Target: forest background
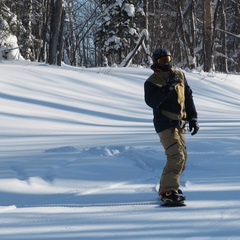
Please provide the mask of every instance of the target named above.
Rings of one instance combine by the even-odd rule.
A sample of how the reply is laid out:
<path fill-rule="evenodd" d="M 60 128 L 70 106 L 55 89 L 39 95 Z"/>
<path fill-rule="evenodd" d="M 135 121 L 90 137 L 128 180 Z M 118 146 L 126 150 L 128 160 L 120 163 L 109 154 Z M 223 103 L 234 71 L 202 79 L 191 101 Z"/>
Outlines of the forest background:
<path fill-rule="evenodd" d="M 18 49 L 22 57 L 31 61 L 44 62 L 61 66 L 63 63 L 75 66 L 91 67 L 120 65 L 125 66 L 132 64 L 147 66 L 151 66 L 151 53 L 158 47 L 165 47 L 171 51 L 174 65 L 181 68 L 201 68 L 205 71 L 240 72 L 240 0 L 106 0 L 17 0 L 0 0 L 0 58 L 7 58 L 8 53 L 14 49 Z"/>

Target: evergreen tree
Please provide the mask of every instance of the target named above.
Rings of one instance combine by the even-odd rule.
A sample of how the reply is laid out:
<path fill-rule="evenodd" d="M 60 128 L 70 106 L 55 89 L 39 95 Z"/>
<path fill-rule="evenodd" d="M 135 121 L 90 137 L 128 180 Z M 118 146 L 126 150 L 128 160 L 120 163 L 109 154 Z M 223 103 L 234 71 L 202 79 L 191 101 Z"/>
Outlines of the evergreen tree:
<path fill-rule="evenodd" d="M 110 58 L 110 63 L 114 63 L 116 60 L 118 64 L 124 59 L 128 52 L 130 47 L 134 45 L 138 39 L 139 31 L 134 22 L 134 18 L 136 17 L 136 9 L 132 1 L 124 0 L 112 0 L 110 1 L 102 1 L 101 5 L 102 9 L 101 23 L 96 34 L 96 42 L 102 50 L 102 55 L 105 55 Z"/>

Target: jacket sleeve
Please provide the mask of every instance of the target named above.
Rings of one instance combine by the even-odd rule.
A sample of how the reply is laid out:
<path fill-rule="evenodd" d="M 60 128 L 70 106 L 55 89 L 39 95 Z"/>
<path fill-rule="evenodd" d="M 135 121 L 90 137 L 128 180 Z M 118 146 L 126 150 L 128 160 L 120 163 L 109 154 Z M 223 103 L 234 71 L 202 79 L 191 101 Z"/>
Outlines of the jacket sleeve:
<path fill-rule="evenodd" d="M 161 104 L 167 97 L 167 95 L 162 92 L 160 87 L 156 86 L 152 83 L 150 81 L 146 81 L 144 85 L 145 99 L 146 104 L 150 107 L 154 109 L 157 109 Z"/>
<path fill-rule="evenodd" d="M 192 91 L 189 85 L 188 84 L 186 79 L 184 75 L 185 91 L 185 107 L 187 115 L 187 120 L 190 120 L 194 118 L 197 119 L 197 113 L 194 102 L 192 94 Z"/>

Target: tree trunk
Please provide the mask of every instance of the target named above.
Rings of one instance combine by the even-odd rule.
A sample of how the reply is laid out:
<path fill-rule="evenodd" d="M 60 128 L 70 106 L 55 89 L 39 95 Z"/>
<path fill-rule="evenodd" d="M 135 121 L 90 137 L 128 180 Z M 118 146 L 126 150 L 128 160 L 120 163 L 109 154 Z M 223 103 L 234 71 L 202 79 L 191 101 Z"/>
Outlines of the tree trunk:
<path fill-rule="evenodd" d="M 61 66 L 61 65 L 63 58 L 63 47 L 64 43 L 63 45 L 64 40 L 63 36 L 64 26 L 65 10 L 63 9 L 62 8 L 61 24 L 59 35 L 59 45 L 58 47 L 59 49 L 57 57 L 57 65 L 60 66 Z"/>
<path fill-rule="evenodd" d="M 189 54 L 190 54 L 187 41 L 186 38 L 186 36 L 184 28 L 184 19 L 181 5 L 181 1 L 178 1 L 178 13 L 180 17 L 180 26 L 183 44 L 184 52 L 185 58 L 186 56 L 187 66 L 190 67 L 189 64 Z"/>
<path fill-rule="evenodd" d="M 145 0 L 145 29 L 149 30 L 148 29 L 149 21 L 149 4 L 148 0 Z"/>
<path fill-rule="evenodd" d="M 46 53 L 47 35 L 48 18 L 49 12 L 49 0 L 44 0 L 42 10 L 42 25 L 41 40 L 41 44 L 39 56 L 38 61 L 41 62 L 45 62 L 47 60 Z"/>
<path fill-rule="evenodd" d="M 52 34 L 50 39 L 49 52 L 49 64 L 56 64 L 57 58 L 58 44 L 61 20 L 62 10 L 62 0 L 57 0 L 54 4 L 54 0 L 52 0 L 51 5 L 51 30 Z"/>
<path fill-rule="evenodd" d="M 235 69 L 237 72 L 240 72 L 240 47 L 238 44 L 238 50 L 237 48 L 238 54 L 236 55 L 238 55 L 237 59 L 237 63 Z M 240 19 L 240 7 L 238 3 L 239 2 L 235 2 L 235 10 L 237 18 Z"/>
<path fill-rule="evenodd" d="M 26 31 L 24 34 L 24 42 L 22 50 L 23 55 L 25 59 L 32 60 L 32 61 L 35 60 L 33 54 L 34 54 L 33 49 L 32 29 L 32 14 L 33 16 L 32 7 L 32 0 L 23 1 L 24 12 L 23 13 L 23 24 L 26 30 Z"/>
<path fill-rule="evenodd" d="M 225 4 L 225 0 L 222 0 L 221 3 L 221 9 L 222 21 L 221 26 L 222 24 L 222 28 L 224 32 L 221 33 L 222 37 L 221 36 L 222 40 L 222 52 L 223 50 L 222 55 L 223 53 L 222 62 L 221 60 L 222 64 L 222 71 L 224 72 L 228 72 L 227 63 L 227 52 L 226 35 L 226 21 Z"/>
<path fill-rule="evenodd" d="M 212 46 L 213 48 L 213 43 L 212 36 L 213 38 L 212 15 L 212 0 L 204 0 L 204 42 L 204 71 L 206 72 L 210 72 L 208 71 L 213 70 L 213 53 Z"/>
<path fill-rule="evenodd" d="M 196 30 L 196 0 L 192 0 L 191 3 L 190 9 L 191 11 L 190 25 L 191 27 L 191 39 L 190 54 L 192 58 L 190 64 L 190 68 L 196 69 L 196 61 L 195 50 L 197 45 L 196 42 L 196 35 L 197 37 Z"/>
<path fill-rule="evenodd" d="M 70 60 L 71 65 L 75 66 L 79 66 L 79 61 L 77 51 L 77 41 L 75 29 L 76 22 L 74 14 L 73 15 L 74 9 L 74 4 L 72 0 L 71 0 L 68 5 L 68 12 L 69 20 L 68 25 L 70 30 L 67 49 L 65 50 L 68 52 L 68 56 Z"/>

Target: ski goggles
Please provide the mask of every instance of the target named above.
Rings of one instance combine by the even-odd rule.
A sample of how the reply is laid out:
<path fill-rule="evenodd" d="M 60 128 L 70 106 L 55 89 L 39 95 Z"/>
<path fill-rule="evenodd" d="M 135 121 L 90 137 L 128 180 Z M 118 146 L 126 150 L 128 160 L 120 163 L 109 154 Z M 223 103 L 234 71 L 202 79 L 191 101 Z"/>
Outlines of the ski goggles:
<path fill-rule="evenodd" d="M 162 57 L 158 59 L 157 60 L 158 64 L 160 65 L 164 65 L 168 63 L 170 63 L 171 59 L 171 56 L 165 56 L 163 57 Z"/>

